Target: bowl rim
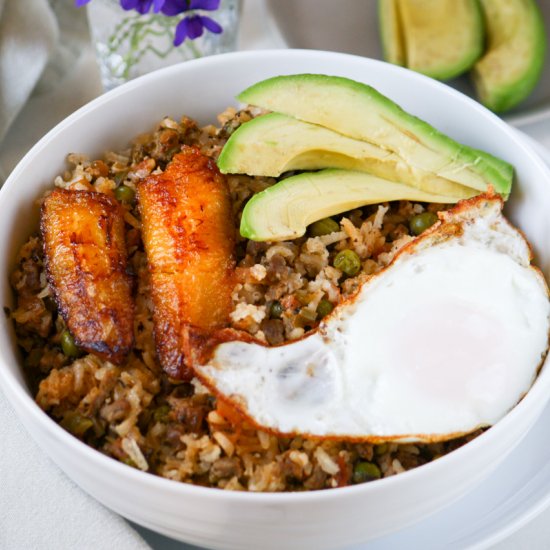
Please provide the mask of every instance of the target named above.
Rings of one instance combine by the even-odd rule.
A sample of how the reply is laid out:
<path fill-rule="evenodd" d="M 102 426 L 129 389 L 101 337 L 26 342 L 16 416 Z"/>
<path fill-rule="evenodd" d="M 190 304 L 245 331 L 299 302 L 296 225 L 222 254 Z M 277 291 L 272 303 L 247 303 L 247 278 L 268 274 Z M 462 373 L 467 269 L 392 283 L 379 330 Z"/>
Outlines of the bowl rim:
<path fill-rule="evenodd" d="M 538 404 L 541 411 L 550 398 L 550 366 L 545 366 L 550 360 L 548 356 L 541 366 L 539 374 L 525 396 L 497 423 L 468 443 L 436 460 L 391 477 L 379 479 L 374 482 L 323 490 L 300 492 L 275 492 L 227 491 L 218 488 L 206 487 L 169 479 L 135 469 L 104 455 L 67 432 L 39 407 L 27 390 L 8 369 L 0 368 L 0 387 L 19 415 L 19 405 L 30 417 L 21 422 L 32 418 L 41 431 L 85 461 L 94 462 L 102 471 L 106 469 L 128 481 L 182 495 L 206 498 L 225 499 L 232 503 L 272 504 L 277 503 L 307 503 L 311 501 L 344 499 L 351 494 L 367 494 L 408 481 L 412 484 L 416 479 L 429 478 L 438 472 L 462 461 L 464 456 L 488 445 L 506 431 L 511 423 L 528 408 Z M 303 60 L 312 59 L 333 60 L 354 58 L 359 62 L 378 67 L 383 71 L 399 74 L 405 78 L 419 81 L 446 94 L 454 101 L 466 102 L 480 121 L 488 119 L 510 138 L 535 165 L 550 178 L 550 170 L 536 152 L 518 137 L 517 131 L 496 115 L 471 98 L 452 88 L 418 73 L 378 60 L 350 54 L 318 50 L 294 49 L 271 49 L 231 52 L 184 62 L 160 69 L 128 82 L 92 100 L 61 121 L 38 141 L 25 155 L 13 170 L 0 190 L 0 211 L 5 207 L 11 190 L 16 184 L 20 176 L 51 140 L 85 116 L 117 97 L 129 93 L 145 84 L 174 73 L 192 71 L 195 66 L 215 66 L 224 61 L 236 59 L 243 61 L 258 58 L 291 57 L 302 56 Z M 7 361 L 0 354 L 0 366 Z M 48 449 L 41 445 L 42 449 L 48 453 Z M 34 434 L 27 428 L 33 439 Z"/>

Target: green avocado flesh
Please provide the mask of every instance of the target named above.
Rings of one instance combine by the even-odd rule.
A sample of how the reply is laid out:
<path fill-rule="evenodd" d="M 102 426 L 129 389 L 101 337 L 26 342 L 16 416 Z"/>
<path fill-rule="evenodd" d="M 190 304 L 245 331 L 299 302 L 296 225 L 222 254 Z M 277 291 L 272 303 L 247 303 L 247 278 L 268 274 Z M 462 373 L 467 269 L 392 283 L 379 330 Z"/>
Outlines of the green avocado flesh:
<path fill-rule="evenodd" d="M 543 68 L 546 48 L 546 39 L 543 19 L 534 0 L 480 0 L 485 16 L 488 37 L 487 50 L 485 54 L 474 66 L 472 74 L 478 96 L 482 103 L 492 110 L 498 112 L 509 110 L 525 98 L 537 84 Z"/>
<path fill-rule="evenodd" d="M 370 204 L 396 200 L 406 200 L 442 203 L 452 203 L 457 202 L 456 198 L 426 192 L 410 186 L 390 181 L 361 172 L 335 169 L 328 169 L 317 172 L 308 172 L 287 178 L 267 189 L 253 196 L 246 205 L 242 214 L 240 230 L 242 236 L 255 241 L 278 241 L 297 238 L 304 234 L 308 225 L 318 220 L 343 212 Z"/>
<path fill-rule="evenodd" d="M 406 66 L 405 54 L 401 29 L 398 13 L 398 0 L 378 0 L 378 9 L 379 27 L 384 59 L 391 63 L 402 66 Z"/>
<path fill-rule="evenodd" d="M 314 74 L 278 76 L 253 85 L 238 96 L 240 101 L 269 110 L 279 112 L 310 123 L 319 125 L 355 139 L 365 141 L 394 153 L 414 170 L 434 173 L 439 177 L 482 192 L 486 191 L 489 185 L 505 198 L 509 195 L 513 177 L 513 167 L 502 160 L 459 143 L 443 134 L 427 123 L 401 109 L 398 105 L 369 86 L 346 78 Z"/>
<path fill-rule="evenodd" d="M 453 78 L 467 71 L 482 54 L 484 43 L 484 29 L 483 20 L 478 0 L 380 0 L 378 5 L 381 36 L 386 60 L 399 64 L 434 78 L 442 80 Z"/>
<path fill-rule="evenodd" d="M 251 175 L 277 177 L 289 170 L 316 170 L 324 168 L 337 168 L 364 171 L 389 180 L 408 184 L 428 192 L 458 198 L 466 198 L 476 195 L 477 191 L 431 173 L 410 166 L 394 153 L 373 144 L 348 137 L 318 125 L 312 124 L 278 113 L 269 113 L 246 122 L 233 133 L 224 147 L 218 161 L 218 166 L 222 173 L 243 173 Z"/>

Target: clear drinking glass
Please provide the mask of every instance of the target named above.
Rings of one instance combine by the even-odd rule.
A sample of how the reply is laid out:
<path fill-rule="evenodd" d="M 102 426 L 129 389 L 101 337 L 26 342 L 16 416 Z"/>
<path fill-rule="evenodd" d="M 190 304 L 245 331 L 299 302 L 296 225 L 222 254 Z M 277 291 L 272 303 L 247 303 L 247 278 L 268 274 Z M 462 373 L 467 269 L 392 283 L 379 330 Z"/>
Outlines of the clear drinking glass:
<path fill-rule="evenodd" d="M 178 47 L 173 45 L 175 27 L 184 15 L 168 17 L 160 13 L 141 15 L 134 11 L 124 11 L 117 0 L 93 0 L 87 6 L 91 34 L 95 47 L 104 89 L 109 90 L 131 79 L 162 67 L 178 62 L 237 49 L 238 28 L 240 12 L 240 0 L 221 0 L 218 10 L 200 13 L 209 16 L 222 26 L 224 32 L 215 34 L 205 29 L 202 36 L 194 40 L 187 39 Z"/>

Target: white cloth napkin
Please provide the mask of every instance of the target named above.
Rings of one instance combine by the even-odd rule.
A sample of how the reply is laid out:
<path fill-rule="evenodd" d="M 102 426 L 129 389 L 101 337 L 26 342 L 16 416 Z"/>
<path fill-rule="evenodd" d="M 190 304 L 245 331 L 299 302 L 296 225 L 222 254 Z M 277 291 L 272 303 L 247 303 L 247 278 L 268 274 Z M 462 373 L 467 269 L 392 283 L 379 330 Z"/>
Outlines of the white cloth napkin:
<path fill-rule="evenodd" d="M 54 48 L 58 35 L 58 28 L 56 20 L 47 0 L 0 0 L 0 140 L 2 139 L 15 118 L 29 97 L 40 77 Z"/>
<path fill-rule="evenodd" d="M 10 172 L 29 148 L 57 123 L 81 106 L 102 93 L 102 89 L 94 53 L 90 40 L 85 9 L 75 9 L 73 0 L 0 0 L 0 185 L 6 179 Z"/>

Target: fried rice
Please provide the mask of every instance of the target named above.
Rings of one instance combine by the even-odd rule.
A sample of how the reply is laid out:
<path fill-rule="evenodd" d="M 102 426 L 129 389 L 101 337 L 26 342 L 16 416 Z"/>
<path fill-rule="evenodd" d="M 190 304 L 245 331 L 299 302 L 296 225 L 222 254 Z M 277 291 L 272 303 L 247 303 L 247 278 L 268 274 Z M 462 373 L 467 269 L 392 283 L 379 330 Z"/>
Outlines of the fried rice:
<path fill-rule="evenodd" d="M 38 231 L 22 246 L 11 279 L 17 302 L 11 313 L 30 386 L 38 405 L 64 428 L 95 449 L 134 468 L 179 481 L 224 489 L 258 491 L 300 491 L 339 487 L 390 476 L 435 460 L 479 434 L 441 443 L 423 444 L 366 444 L 298 437 L 288 438 L 278 437 L 250 426 L 238 414 L 207 391 L 196 379 L 184 384 L 167 378 L 156 360 L 148 270 L 140 234 L 140 218 L 134 201 L 123 201 L 129 264 L 136 281 L 134 330 L 135 347 L 121 367 L 90 354 L 72 358 L 62 353 L 61 336 L 66 328 L 54 302 L 45 275 L 41 237 Z M 390 262 L 397 251 L 412 238 L 409 231 L 409 218 L 426 210 L 435 211 L 443 206 L 405 201 L 372 206 L 347 212 L 338 218 L 339 230 L 323 236 L 306 236 L 292 241 L 265 243 L 249 241 L 241 237 L 238 230 L 243 205 L 252 195 L 275 183 L 273 178 L 230 175 L 226 177 L 232 195 L 237 243 L 237 283 L 232 294 L 231 326 L 243 330 L 272 346 L 294 340 L 316 327 L 323 314 Z M 199 147 L 203 153 L 216 160 L 229 135 L 258 112 L 230 108 L 219 116 L 219 126 L 199 127 L 193 120 L 164 118 L 152 132 L 140 135 L 123 151 L 106 153 L 102 159 L 91 159 L 79 154 L 67 155 L 68 170 L 54 180 L 55 187 L 90 190 L 111 194 L 122 185 L 135 191 L 136 182 L 150 174 L 160 172 L 184 144 Z M 331 263 L 338 251 L 349 249 L 358 254 L 362 268 L 356 276 L 347 277 Z"/>

